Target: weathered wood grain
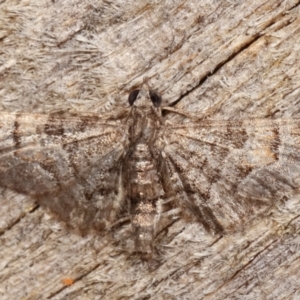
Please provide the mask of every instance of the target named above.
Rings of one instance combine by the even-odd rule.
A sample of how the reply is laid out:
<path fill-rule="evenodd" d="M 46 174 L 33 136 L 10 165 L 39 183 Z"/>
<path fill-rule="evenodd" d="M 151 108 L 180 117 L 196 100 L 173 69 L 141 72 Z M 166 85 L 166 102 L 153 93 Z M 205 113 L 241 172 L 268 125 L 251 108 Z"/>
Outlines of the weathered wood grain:
<path fill-rule="evenodd" d="M 47 112 L 59 110 L 71 110 L 103 113 L 112 110 L 126 101 L 129 90 L 140 84 L 144 76 L 149 76 L 151 85 L 163 95 L 163 101 L 194 113 L 207 113 L 211 119 L 224 119 L 258 117 L 275 118 L 300 118 L 300 65 L 299 48 L 300 32 L 299 1 L 174 1 L 159 2 L 143 1 L 70 1 L 1 1 L 0 6 L 0 110 Z M 106 237 L 98 236 L 82 237 L 69 230 L 24 196 L 5 190 L 0 195 L 0 299 L 223 299 L 300 299 L 299 262 L 300 199 L 296 196 L 279 205 L 268 216 L 249 225 L 242 231 L 219 238 L 206 233 L 199 224 L 182 220 L 176 222 L 157 238 L 161 239 L 162 262 L 150 268 L 137 257 L 128 256 Z"/>

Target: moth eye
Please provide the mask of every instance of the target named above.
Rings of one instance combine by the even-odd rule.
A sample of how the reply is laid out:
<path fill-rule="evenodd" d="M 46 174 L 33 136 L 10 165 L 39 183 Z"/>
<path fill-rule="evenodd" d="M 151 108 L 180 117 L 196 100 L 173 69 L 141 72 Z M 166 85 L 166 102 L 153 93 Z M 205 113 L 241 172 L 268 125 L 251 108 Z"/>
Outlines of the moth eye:
<path fill-rule="evenodd" d="M 128 101 L 130 105 L 131 106 L 132 106 L 136 99 L 140 91 L 141 90 L 135 90 L 133 91 L 129 94 Z"/>
<path fill-rule="evenodd" d="M 152 102 L 155 107 L 159 107 L 161 104 L 162 99 L 161 96 L 154 91 L 152 90 L 149 91 L 150 97 Z"/>

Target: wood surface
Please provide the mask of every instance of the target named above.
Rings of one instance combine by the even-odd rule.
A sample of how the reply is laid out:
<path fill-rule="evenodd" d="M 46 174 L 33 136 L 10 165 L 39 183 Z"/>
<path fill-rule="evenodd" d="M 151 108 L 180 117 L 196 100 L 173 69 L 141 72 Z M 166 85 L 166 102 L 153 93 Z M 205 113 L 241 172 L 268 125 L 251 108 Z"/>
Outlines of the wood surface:
<path fill-rule="evenodd" d="M 117 107 L 127 105 L 127 93 L 141 83 L 144 77 L 148 77 L 150 85 L 162 94 L 164 105 L 174 105 L 195 114 L 207 113 L 209 118 L 223 120 L 255 117 L 266 118 L 300 118 L 300 1 L 259 0 L 233 1 L 138 1 L 26 0 L 5 0 L 0 2 L 0 110 L 5 111 L 36 112 L 71 111 L 94 112 L 100 115 Z M 0 190 L 0 299 L 210 299 L 300 299 L 300 235 L 300 199 L 299 194 L 278 205 L 265 216 L 246 225 L 235 233 L 222 236 L 214 236 L 206 232 L 200 224 L 179 219 L 164 231 L 160 244 L 161 260 L 154 267 L 141 261 L 139 257 L 123 251 L 121 247 L 103 234 L 83 237 L 69 230 L 26 196 L 7 190 Z M 120 229 L 119 240 L 123 236 Z"/>

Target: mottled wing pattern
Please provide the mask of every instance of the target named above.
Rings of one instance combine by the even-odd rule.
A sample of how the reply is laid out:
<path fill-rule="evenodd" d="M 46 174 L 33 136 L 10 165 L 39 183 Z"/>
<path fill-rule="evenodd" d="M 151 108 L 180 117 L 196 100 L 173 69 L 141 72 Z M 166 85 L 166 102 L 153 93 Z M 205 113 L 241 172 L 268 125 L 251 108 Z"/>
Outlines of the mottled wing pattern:
<path fill-rule="evenodd" d="M 279 200 L 283 200 L 295 193 L 300 193 L 300 120 L 272 120 L 254 119 L 242 121 L 221 121 L 207 120 L 175 126 L 167 126 L 164 135 L 165 145 L 163 153 L 166 169 L 169 197 L 173 197 L 178 204 L 184 205 L 209 230 L 216 232 L 236 230 L 240 225 L 266 209 Z"/>
<path fill-rule="evenodd" d="M 177 125 L 166 123 L 161 125 L 157 141 L 148 147 L 159 157 L 158 170 L 162 183 L 164 199 L 180 207 L 183 214 L 194 216 L 211 232 L 221 232 L 234 230 L 278 201 L 286 199 L 300 191 L 300 120 L 270 120 L 254 119 L 252 120 L 228 121 L 205 120 Z M 133 120 L 128 121 L 128 111 L 113 120 L 92 115 L 76 116 L 61 114 L 40 115 L 34 114 L 0 113 L 0 185 L 30 195 L 43 205 L 47 207 L 69 225 L 85 232 L 91 229 L 99 230 L 106 228 L 114 222 L 119 212 L 128 209 L 126 186 L 124 186 L 124 159 L 134 145 L 130 145 L 129 127 Z"/>
<path fill-rule="evenodd" d="M 42 204 L 58 215 L 60 219 L 84 232 L 92 228 L 97 229 L 102 229 L 115 218 L 116 213 L 120 210 L 121 202 L 123 195 L 121 180 L 120 159 L 124 150 L 124 143 L 127 139 L 124 126 L 120 126 L 120 122 L 107 120 L 93 116 L 68 116 L 61 114 L 40 115 L 35 114 L 0 113 L 0 186 L 10 188 L 22 193 L 29 194 Z"/>

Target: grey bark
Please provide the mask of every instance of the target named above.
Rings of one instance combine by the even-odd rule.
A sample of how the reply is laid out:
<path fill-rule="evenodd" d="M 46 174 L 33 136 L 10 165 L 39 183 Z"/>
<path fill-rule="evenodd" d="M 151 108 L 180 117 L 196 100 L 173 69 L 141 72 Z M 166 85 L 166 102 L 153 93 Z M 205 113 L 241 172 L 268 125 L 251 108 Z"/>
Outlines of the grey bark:
<path fill-rule="evenodd" d="M 6 111 L 50 112 L 64 110 L 103 113 L 125 104 L 128 91 L 142 82 L 146 75 L 152 87 L 161 92 L 165 106 L 172 104 L 193 113 L 207 113 L 210 118 L 223 119 L 259 117 L 264 118 L 300 118 L 300 65 L 299 50 L 300 32 L 299 1 L 195 1 L 107 1 L 1 1 L 0 6 L 0 108 Z M 299 236 L 300 199 L 297 195 L 276 207 L 265 216 L 228 235 L 221 237 L 208 234 L 200 224 L 179 220 L 170 227 L 161 242 L 162 260 L 154 268 L 122 250 L 106 236 L 89 235 L 84 238 L 70 230 L 27 197 L 8 190 L 2 190 L 0 196 L 0 299 L 300 299 Z"/>

